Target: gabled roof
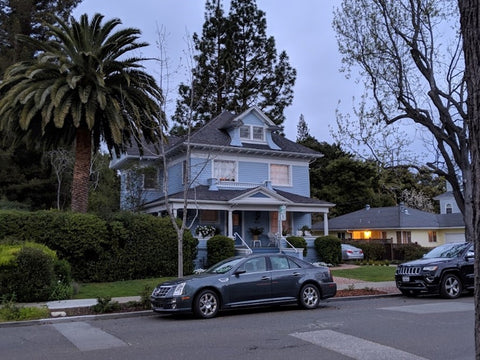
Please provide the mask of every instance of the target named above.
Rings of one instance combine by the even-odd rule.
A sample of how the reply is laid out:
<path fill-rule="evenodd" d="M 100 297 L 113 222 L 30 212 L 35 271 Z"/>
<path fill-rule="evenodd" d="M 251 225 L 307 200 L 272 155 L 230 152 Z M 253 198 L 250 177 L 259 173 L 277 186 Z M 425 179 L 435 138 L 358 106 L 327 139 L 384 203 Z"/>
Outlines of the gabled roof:
<path fill-rule="evenodd" d="M 269 155 L 274 156 L 294 158 L 303 158 L 309 160 L 321 157 L 323 155 L 316 151 L 292 141 L 272 131 L 272 139 L 279 149 L 272 149 L 267 144 L 251 143 L 243 143 L 242 146 L 235 146 L 231 145 L 231 139 L 226 129 L 241 125 L 241 118 L 254 111 L 268 126 L 271 131 L 277 128 L 272 121 L 265 116 L 257 107 L 252 107 L 240 115 L 236 115 L 229 112 L 225 111 L 191 134 L 190 139 L 190 145 L 192 149 L 200 149 L 209 151 L 239 153 L 257 154 L 261 156 Z M 158 144 L 143 144 L 143 156 L 137 145 L 133 142 L 132 146 L 128 147 L 126 153 L 119 159 L 112 161 L 112 167 L 116 168 L 120 168 L 124 162 L 130 159 L 157 159 L 161 154 Z M 165 155 L 170 156 L 186 151 L 186 137 L 168 137 L 168 143 L 165 148 Z"/>
<path fill-rule="evenodd" d="M 461 214 L 434 214 L 407 207 L 401 206 L 373 208 L 365 208 L 351 213 L 336 217 L 329 220 L 329 229 L 334 231 L 357 230 L 370 230 L 375 229 L 380 230 L 403 229 L 428 229 L 464 227 L 463 218 Z M 323 229 L 323 223 L 317 223 L 311 227 L 318 230 Z"/>

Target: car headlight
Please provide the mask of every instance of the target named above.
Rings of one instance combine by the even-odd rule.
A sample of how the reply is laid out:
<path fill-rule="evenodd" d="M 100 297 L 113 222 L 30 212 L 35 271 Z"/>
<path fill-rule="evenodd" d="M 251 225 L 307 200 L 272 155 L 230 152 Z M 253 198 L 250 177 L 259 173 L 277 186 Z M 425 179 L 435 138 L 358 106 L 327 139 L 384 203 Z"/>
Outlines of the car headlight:
<path fill-rule="evenodd" d="M 425 266 L 427 267 L 423 267 L 423 271 L 436 271 L 438 268 L 438 266 Z"/>
<path fill-rule="evenodd" d="M 177 285 L 176 285 L 175 289 L 173 293 L 173 296 L 178 296 L 182 295 L 184 288 L 186 284 L 187 283 L 183 282 Z"/>

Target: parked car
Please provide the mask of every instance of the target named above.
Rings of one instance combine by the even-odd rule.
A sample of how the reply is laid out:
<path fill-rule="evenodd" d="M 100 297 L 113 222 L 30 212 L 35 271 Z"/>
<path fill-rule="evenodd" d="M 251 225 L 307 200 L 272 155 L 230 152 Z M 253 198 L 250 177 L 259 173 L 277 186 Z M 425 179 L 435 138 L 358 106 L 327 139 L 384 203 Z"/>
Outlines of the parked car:
<path fill-rule="evenodd" d="M 342 260 L 362 260 L 364 259 L 364 255 L 363 250 L 351 245 L 347 244 L 341 244 L 342 258 Z"/>
<path fill-rule="evenodd" d="M 431 250 L 420 259 L 401 264 L 396 268 L 395 279 L 397 288 L 406 296 L 415 296 L 421 294 L 439 294 L 443 297 L 453 299 L 459 297 L 464 290 L 474 291 L 474 249 L 472 243 L 453 243 L 439 246 Z"/>
<path fill-rule="evenodd" d="M 320 300 L 336 296 L 336 285 L 328 268 L 314 265 L 297 258 L 278 253 L 276 254 L 257 254 L 244 257 L 233 257 L 220 262 L 203 273 L 193 275 L 160 284 L 155 288 L 150 298 L 152 307 L 155 312 L 168 313 L 191 312 L 201 318 L 212 318 L 221 310 L 252 306 L 298 303 L 302 307 L 306 309 L 313 309 L 318 306 Z"/>

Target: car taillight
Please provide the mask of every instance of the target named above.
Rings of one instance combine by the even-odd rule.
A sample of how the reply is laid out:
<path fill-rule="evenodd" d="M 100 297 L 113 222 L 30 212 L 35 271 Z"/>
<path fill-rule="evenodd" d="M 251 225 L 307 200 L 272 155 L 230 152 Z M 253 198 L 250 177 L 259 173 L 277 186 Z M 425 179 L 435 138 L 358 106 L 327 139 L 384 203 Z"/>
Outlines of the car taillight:
<path fill-rule="evenodd" d="M 349 254 L 353 254 L 353 251 L 351 250 L 347 250 L 348 255 Z"/>

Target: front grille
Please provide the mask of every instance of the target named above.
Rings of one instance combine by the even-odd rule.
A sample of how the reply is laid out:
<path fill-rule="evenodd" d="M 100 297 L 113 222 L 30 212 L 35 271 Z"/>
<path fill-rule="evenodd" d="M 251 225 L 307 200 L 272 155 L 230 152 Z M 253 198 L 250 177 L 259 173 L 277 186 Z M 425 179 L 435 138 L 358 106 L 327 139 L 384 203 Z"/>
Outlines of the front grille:
<path fill-rule="evenodd" d="M 402 266 L 404 267 L 398 267 L 397 270 L 397 274 L 402 275 L 416 275 L 420 274 L 421 270 L 421 267 L 408 267 Z"/>
<path fill-rule="evenodd" d="M 166 296 L 169 291 L 172 287 L 170 286 L 160 286 L 162 287 L 155 288 L 152 295 L 155 296 L 159 297 L 163 297 Z"/>

